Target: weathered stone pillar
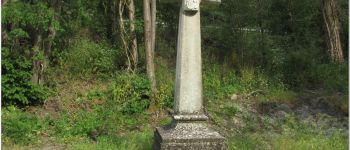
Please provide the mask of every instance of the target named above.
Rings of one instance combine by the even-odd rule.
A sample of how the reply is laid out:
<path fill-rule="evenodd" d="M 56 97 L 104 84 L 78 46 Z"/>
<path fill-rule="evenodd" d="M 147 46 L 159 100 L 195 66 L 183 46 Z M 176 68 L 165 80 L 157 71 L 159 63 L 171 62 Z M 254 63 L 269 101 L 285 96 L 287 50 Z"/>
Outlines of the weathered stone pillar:
<path fill-rule="evenodd" d="M 184 1 L 182 5 L 180 10 L 177 46 L 176 78 L 175 89 L 175 111 L 179 119 L 184 115 L 197 115 L 202 114 L 202 79 L 201 56 L 201 43 L 200 20 L 200 12 L 198 7 L 196 11 L 187 11 L 183 10 L 186 8 Z"/>
<path fill-rule="evenodd" d="M 159 149 L 165 150 L 172 149 L 194 149 L 203 150 L 207 149 L 218 150 L 224 150 L 228 148 L 225 142 L 225 138 L 215 131 L 209 128 L 207 123 L 208 117 L 204 114 L 203 109 L 202 86 L 201 42 L 200 21 L 200 0 L 182 0 L 178 33 L 177 50 L 176 75 L 175 98 L 173 120 L 172 124 L 166 127 L 161 127 L 156 129 L 154 137 L 155 138 L 153 148 L 158 150 Z M 206 0 L 209 1 L 216 1 L 214 0 Z"/>

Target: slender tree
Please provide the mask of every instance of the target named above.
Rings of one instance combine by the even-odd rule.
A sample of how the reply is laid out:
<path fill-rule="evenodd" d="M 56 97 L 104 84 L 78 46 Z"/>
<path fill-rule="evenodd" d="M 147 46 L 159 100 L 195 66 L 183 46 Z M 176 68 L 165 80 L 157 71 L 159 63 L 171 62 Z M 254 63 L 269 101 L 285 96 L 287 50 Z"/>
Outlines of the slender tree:
<path fill-rule="evenodd" d="M 344 61 L 343 53 L 341 44 L 340 35 L 339 30 L 340 32 L 340 25 L 337 12 L 337 5 L 336 0 L 322 0 L 323 4 L 323 16 L 325 24 L 327 30 L 328 38 L 328 45 L 331 58 L 333 62 L 339 63 L 343 63 Z"/>
<path fill-rule="evenodd" d="M 137 67 L 138 59 L 137 39 L 135 31 L 135 7 L 134 0 L 129 0 L 128 7 L 128 13 L 130 24 L 131 43 L 131 48 L 132 65 L 134 71 L 136 71 Z"/>
<path fill-rule="evenodd" d="M 124 20 L 123 16 L 125 7 L 126 5 L 126 0 L 119 0 L 118 7 L 118 11 L 119 27 L 120 41 L 122 42 L 123 48 L 125 52 L 125 54 L 127 58 L 127 71 L 132 71 L 131 63 L 130 52 L 129 44 L 128 35 L 129 34 L 125 28 Z"/>
<path fill-rule="evenodd" d="M 33 59 L 32 65 L 33 63 L 32 74 L 32 78 L 31 78 L 33 83 L 39 85 L 43 84 L 43 80 L 44 62 L 46 60 Z M 36 33 L 35 38 L 31 53 L 31 57 L 36 57 L 34 56 L 41 55 L 39 54 L 42 48 L 41 49 L 42 40 L 42 36 L 38 31 L 37 34 Z"/>
<path fill-rule="evenodd" d="M 151 5 L 151 10 L 152 26 L 152 54 L 154 57 L 155 49 L 156 33 L 156 15 L 157 9 L 156 4 L 156 0 L 152 0 Z"/>
<path fill-rule="evenodd" d="M 146 59 L 146 63 L 147 73 L 151 83 L 151 89 L 153 94 L 155 94 L 157 92 L 155 74 L 154 59 L 154 55 L 152 51 L 152 21 L 150 3 L 151 5 L 150 0 L 143 0 L 143 8 L 144 26 L 144 37 L 145 45 Z"/>

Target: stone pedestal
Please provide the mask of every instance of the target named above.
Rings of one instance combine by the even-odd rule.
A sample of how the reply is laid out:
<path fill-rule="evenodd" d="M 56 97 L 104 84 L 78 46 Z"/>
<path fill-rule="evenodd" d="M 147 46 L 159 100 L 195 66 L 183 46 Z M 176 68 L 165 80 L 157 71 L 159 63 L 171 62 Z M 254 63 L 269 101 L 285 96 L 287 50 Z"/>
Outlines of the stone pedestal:
<path fill-rule="evenodd" d="M 154 142 L 153 149 L 156 150 L 226 150 L 227 148 L 226 142 L 224 137 L 217 132 L 211 129 L 205 121 L 197 121 L 193 120 L 191 121 L 180 121 L 182 122 L 173 121 L 173 123 L 168 126 L 156 128 L 154 135 Z"/>
<path fill-rule="evenodd" d="M 210 128 L 208 122 L 207 124 L 208 117 L 202 113 L 197 114 L 177 115 L 173 115 L 173 122 L 169 125 L 164 127 L 160 127 L 156 128 L 154 135 L 154 140 L 153 149 L 156 150 L 227 150 L 227 146 L 225 138 L 217 132 Z"/>

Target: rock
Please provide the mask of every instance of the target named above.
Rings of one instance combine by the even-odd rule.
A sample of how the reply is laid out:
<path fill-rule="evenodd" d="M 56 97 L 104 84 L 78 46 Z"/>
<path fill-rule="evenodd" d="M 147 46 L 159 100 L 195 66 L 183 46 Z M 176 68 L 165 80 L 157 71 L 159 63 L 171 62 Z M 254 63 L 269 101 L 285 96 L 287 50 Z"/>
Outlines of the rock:
<path fill-rule="evenodd" d="M 275 109 L 283 111 L 287 113 L 291 113 L 292 111 L 290 107 L 286 104 L 281 104 L 276 106 L 278 107 Z"/>
<path fill-rule="evenodd" d="M 305 105 L 303 105 L 297 109 L 296 112 L 298 116 L 300 116 L 301 119 L 305 119 L 309 117 L 311 115 L 310 112 L 309 107 Z"/>
<path fill-rule="evenodd" d="M 342 96 L 344 94 L 340 92 L 337 92 L 336 95 L 338 96 Z"/>
<path fill-rule="evenodd" d="M 238 99 L 238 95 L 236 94 L 232 94 L 231 96 L 231 100 L 237 100 Z"/>
<path fill-rule="evenodd" d="M 328 137 L 331 137 L 335 132 L 339 131 L 339 129 L 332 127 L 330 128 L 325 131 L 325 135 Z"/>
<path fill-rule="evenodd" d="M 329 104 L 328 103 L 326 98 L 324 97 L 317 97 L 319 98 L 312 99 L 310 102 L 310 106 L 313 108 L 328 109 Z"/>
<path fill-rule="evenodd" d="M 285 111 L 280 110 L 276 112 L 275 115 L 276 118 L 281 120 L 285 119 L 288 115 Z"/>

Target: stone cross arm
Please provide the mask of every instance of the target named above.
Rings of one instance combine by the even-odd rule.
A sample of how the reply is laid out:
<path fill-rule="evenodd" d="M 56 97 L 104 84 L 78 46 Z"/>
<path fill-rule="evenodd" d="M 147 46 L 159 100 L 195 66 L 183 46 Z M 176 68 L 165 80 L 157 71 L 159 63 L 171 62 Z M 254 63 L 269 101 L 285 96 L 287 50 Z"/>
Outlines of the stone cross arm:
<path fill-rule="evenodd" d="M 169 3 L 180 2 L 184 0 L 158 0 L 162 3 Z M 202 0 L 205 2 L 212 2 L 221 3 L 221 0 Z M 188 1 L 200 1 L 198 0 L 185 0 Z"/>
<path fill-rule="evenodd" d="M 185 2 L 183 4 L 185 12 L 186 11 L 198 11 L 200 6 L 200 4 L 202 0 L 161 0 L 161 2 L 170 3 L 181 2 L 181 1 Z M 203 2 L 208 2 L 221 3 L 221 0 L 203 0 Z"/>

